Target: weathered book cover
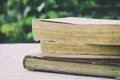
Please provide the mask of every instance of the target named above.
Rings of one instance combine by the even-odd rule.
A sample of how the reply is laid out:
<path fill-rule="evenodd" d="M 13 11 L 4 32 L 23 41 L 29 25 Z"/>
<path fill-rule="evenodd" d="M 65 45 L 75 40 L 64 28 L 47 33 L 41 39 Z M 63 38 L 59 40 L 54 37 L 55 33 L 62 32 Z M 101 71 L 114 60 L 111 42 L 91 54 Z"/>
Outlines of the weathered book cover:
<path fill-rule="evenodd" d="M 50 19 L 38 20 L 40 19 L 33 19 L 32 24 L 32 28 L 35 40 L 45 40 L 56 41 L 60 43 L 73 44 L 89 44 L 106 45 L 120 45 L 120 20 L 112 20 L 96 19 L 79 18 L 70 17 L 67 18 Z"/>
<path fill-rule="evenodd" d="M 44 56 L 51 56 L 49 55 L 55 56 L 53 55 L 57 56 L 58 55 L 60 57 L 64 56 L 63 57 L 67 55 L 76 55 L 76 57 L 80 55 L 82 56 L 83 55 L 92 55 L 90 56 L 95 55 L 104 56 L 108 57 L 106 56 L 111 56 L 111 58 L 114 56 L 116 56 L 117 59 L 119 57 L 120 59 L 120 46 L 115 46 L 111 45 L 107 46 L 103 45 L 93 45 L 79 44 L 72 44 L 58 43 L 54 41 L 50 42 L 52 41 L 42 41 L 41 44 L 41 50 Z M 71 56 L 72 59 L 73 56 Z"/>
<path fill-rule="evenodd" d="M 73 59 L 69 58 L 62 58 L 46 57 L 41 57 L 41 56 L 37 54 L 38 55 L 26 55 L 23 61 L 24 68 L 29 70 L 40 71 L 50 72 L 61 73 L 73 74 L 77 75 L 81 75 L 96 76 L 107 77 L 111 77 L 113 78 L 120 75 L 120 66 L 119 68 L 120 60 L 118 59 L 81 59 L 71 58 Z"/>

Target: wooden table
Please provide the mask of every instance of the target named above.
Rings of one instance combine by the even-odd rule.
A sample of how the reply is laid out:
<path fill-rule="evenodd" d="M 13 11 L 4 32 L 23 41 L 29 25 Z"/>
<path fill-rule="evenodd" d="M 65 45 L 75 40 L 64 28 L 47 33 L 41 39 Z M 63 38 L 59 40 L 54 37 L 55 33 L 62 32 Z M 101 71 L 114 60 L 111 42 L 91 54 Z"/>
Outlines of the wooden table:
<path fill-rule="evenodd" d="M 15 44 L 0 44 L 0 80 L 114 80 L 112 79 L 104 78 L 96 77 L 80 76 L 71 75 L 63 74 L 48 73 L 46 72 L 36 72 L 27 70 L 23 68 L 22 62 L 25 55 L 30 54 L 36 53 L 40 52 L 40 45 L 37 43 L 19 43 Z"/>

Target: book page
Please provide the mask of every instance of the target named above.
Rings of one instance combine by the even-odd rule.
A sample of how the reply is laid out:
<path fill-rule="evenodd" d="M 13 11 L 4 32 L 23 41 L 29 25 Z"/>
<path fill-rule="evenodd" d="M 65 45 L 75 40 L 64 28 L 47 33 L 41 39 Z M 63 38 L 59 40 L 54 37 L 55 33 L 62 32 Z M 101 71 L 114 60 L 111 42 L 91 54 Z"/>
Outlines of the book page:
<path fill-rule="evenodd" d="M 41 19 L 39 20 L 45 21 L 58 22 L 64 23 L 77 24 L 107 24 L 108 26 L 108 24 L 112 25 L 110 24 L 115 25 L 120 25 L 120 20 L 115 20 L 101 19 L 95 19 L 83 18 L 69 17 L 65 17 L 67 18 L 62 18 L 48 19 Z"/>

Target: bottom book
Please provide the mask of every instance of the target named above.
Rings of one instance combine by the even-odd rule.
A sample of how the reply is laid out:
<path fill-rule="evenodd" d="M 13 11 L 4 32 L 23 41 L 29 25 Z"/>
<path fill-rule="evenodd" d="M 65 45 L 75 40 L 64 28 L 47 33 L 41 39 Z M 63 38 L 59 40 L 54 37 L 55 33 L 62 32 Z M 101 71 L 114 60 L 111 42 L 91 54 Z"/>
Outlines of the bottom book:
<path fill-rule="evenodd" d="M 84 59 L 80 59 L 72 58 L 73 59 L 67 58 L 59 58 L 47 57 L 43 57 L 39 54 L 35 55 L 26 55 L 23 61 L 23 65 L 25 69 L 37 71 L 44 71 L 49 72 L 64 73 L 70 74 L 81 75 L 94 76 L 107 77 L 114 78 L 120 76 L 120 66 L 119 68 L 120 60 L 118 59 L 108 59 L 110 60 L 106 59 L 87 59 L 89 58 Z"/>

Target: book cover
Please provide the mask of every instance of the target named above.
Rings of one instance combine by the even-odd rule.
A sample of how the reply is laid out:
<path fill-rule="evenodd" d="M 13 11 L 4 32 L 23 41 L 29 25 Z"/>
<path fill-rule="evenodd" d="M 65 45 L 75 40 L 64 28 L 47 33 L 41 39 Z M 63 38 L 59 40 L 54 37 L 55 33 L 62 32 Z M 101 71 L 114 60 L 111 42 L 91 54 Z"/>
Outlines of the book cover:
<path fill-rule="evenodd" d="M 103 45 L 93 45 L 79 44 L 72 44 L 58 43 L 54 41 L 53 42 L 49 41 L 42 41 L 40 45 L 41 45 L 41 50 L 44 56 L 57 55 L 55 56 L 59 55 L 59 58 L 61 54 L 61 56 L 72 55 L 76 55 L 76 57 L 80 55 L 82 56 L 83 55 L 95 55 L 104 56 L 108 57 L 106 56 L 112 56 L 110 57 L 116 56 L 117 59 L 119 57 L 120 59 L 120 46 L 115 46 L 111 45 L 107 46 Z M 72 56 L 71 57 L 72 59 Z"/>
<path fill-rule="evenodd" d="M 58 58 L 42 57 L 38 54 L 39 55 L 26 55 L 23 61 L 24 68 L 29 70 L 40 71 L 50 72 L 61 73 L 73 74 L 80 75 L 98 76 L 109 77 L 115 77 L 120 75 L 120 66 L 119 68 L 120 60 L 118 59 L 80 59 L 72 58 L 74 59 L 68 58 Z"/>
<path fill-rule="evenodd" d="M 38 19 L 33 19 L 32 22 L 32 28 L 35 40 L 42 40 L 55 41 L 60 43 L 73 44 L 88 44 L 105 45 L 120 45 L 120 20 L 112 20 L 96 19 L 90 19 L 84 18 L 86 19 L 81 18 L 77 18 L 71 17 L 73 18 L 66 18 L 50 19 L 46 19 L 42 20 Z"/>

